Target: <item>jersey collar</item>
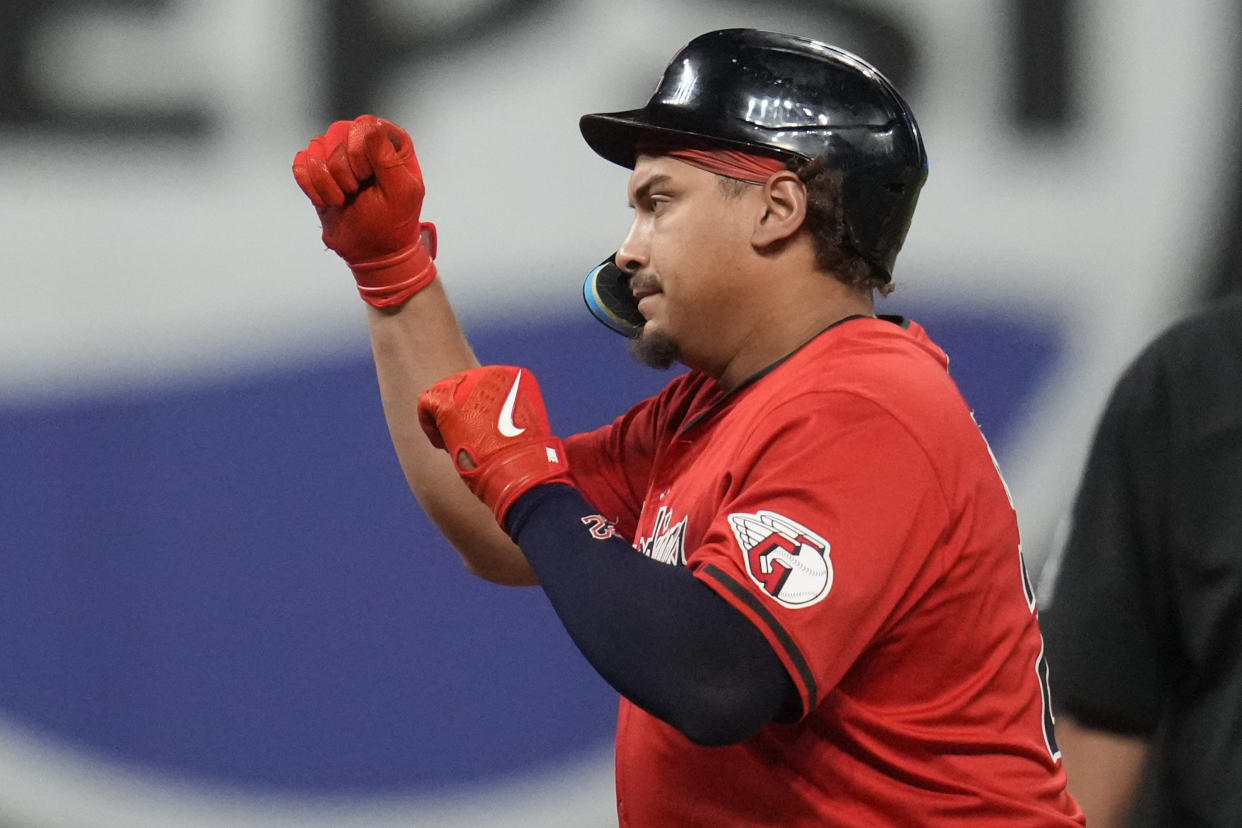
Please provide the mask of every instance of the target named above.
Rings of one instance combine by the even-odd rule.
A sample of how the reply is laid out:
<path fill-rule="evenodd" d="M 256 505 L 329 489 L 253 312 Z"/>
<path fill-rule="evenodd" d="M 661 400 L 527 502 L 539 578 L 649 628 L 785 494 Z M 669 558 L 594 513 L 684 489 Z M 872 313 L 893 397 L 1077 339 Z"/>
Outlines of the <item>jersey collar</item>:
<path fill-rule="evenodd" d="M 861 319 L 879 319 L 895 324 L 904 329 L 910 328 L 910 321 L 903 316 L 885 315 L 870 316 L 861 314 L 854 314 L 837 320 L 818 332 L 806 341 L 784 356 L 744 380 L 732 389 L 724 393 L 701 412 L 682 425 L 678 430 L 676 436 L 680 437 L 712 417 L 734 399 L 738 394 L 775 370 L 824 334 L 848 322 Z"/>

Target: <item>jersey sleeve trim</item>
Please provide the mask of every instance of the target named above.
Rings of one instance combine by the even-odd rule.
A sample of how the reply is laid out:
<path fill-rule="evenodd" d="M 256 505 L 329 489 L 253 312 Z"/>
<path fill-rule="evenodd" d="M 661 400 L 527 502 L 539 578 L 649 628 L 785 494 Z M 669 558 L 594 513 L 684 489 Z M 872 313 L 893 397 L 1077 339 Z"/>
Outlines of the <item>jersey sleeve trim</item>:
<path fill-rule="evenodd" d="M 803 716 L 814 707 L 818 699 L 818 691 L 814 674 L 792 637 L 767 607 L 746 587 L 735 580 L 719 566 L 709 563 L 698 569 L 695 574 L 711 585 L 724 597 L 753 619 L 758 621 L 762 632 L 776 647 L 778 654 L 794 676 L 803 704 Z"/>

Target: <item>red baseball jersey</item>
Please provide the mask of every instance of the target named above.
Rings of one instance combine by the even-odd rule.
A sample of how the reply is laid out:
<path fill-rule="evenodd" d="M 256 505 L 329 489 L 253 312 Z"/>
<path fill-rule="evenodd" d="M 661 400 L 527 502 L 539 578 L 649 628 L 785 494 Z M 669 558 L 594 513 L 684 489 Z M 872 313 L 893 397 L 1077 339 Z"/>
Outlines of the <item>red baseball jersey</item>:
<path fill-rule="evenodd" d="M 791 675 L 803 702 L 797 721 L 770 724 L 743 744 L 704 748 L 623 698 L 617 731 L 617 797 L 621 826 L 735 826 L 1082 825 L 1084 817 L 1068 793 L 1055 745 L 1035 606 L 1021 559 L 1016 515 L 989 449 L 947 370 L 947 358 L 917 325 L 861 317 L 837 325 L 749 383 L 727 395 L 707 376 L 691 371 L 605 428 L 566 441 L 576 482 L 600 513 L 583 521 L 610 522 L 646 556 L 688 568 L 763 632 Z"/>

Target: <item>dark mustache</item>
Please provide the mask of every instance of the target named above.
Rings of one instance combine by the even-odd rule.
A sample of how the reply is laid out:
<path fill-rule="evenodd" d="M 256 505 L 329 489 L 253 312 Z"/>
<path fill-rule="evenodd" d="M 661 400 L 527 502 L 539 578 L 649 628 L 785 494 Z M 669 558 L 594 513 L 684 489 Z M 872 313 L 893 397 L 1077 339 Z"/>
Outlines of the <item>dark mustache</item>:
<path fill-rule="evenodd" d="M 639 292 L 660 292 L 659 280 L 649 274 L 636 274 L 629 279 L 629 287 L 632 293 Z"/>

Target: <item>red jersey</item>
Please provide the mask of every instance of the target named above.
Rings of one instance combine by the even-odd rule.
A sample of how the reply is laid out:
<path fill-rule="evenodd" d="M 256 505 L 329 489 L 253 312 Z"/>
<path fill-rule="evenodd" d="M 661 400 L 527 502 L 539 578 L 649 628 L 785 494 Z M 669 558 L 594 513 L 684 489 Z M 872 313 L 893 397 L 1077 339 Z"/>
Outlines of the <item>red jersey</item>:
<path fill-rule="evenodd" d="M 566 440 L 575 479 L 589 501 L 646 555 L 690 570 L 763 631 L 792 678 L 803 702 L 797 721 L 769 724 L 754 737 L 730 747 L 702 747 L 623 698 L 617 733 L 617 798 L 621 826 L 738 826 L 1083 825 L 1082 813 L 1067 793 L 1048 711 L 1041 638 L 1021 558 L 1015 512 L 986 443 L 947 370 L 947 359 L 918 326 L 867 318 L 837 324 L 762 375 L 727 395 L 707 376 L 692 371 L 602 429 Z"/>

